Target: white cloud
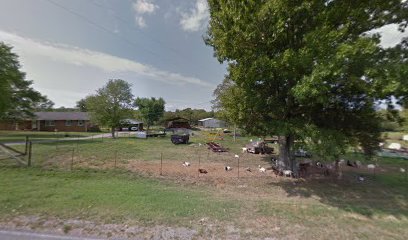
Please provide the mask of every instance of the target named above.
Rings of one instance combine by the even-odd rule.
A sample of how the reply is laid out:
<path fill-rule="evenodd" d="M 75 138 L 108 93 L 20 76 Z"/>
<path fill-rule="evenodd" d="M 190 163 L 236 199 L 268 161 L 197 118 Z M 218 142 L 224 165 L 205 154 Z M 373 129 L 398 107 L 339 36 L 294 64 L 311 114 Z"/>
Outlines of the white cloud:
<path fill-rule="evenodd" d="M 183 30 L 192 32 L 201 30 L 201 29 L 205 28 L 208 22 L 209 18 L 209 13 L 208 4 L 206 0 L 197 0 L 194 8 L 190 9 L 190 11 L 188 12 L 183 12 L 181 13 L 181 17 L 180 24 Z"/>
<path fill-rule="evenodd" d="M 132 5 L 135 13 L 135 20 L 137 25 L 141 28 L 143 28 L 147 26 L 146 23 L 144 16 L 144 15 L 149 14 L 153 14 L 159 7 L 159 6 L 153 3 L 153 0 L 137 0 L 135 3 L 134 1 Z"/>
<path fill-rule="evenodd" d="M 151 0 L 137 0 L 137 1 L 133 3 L 133 8 L 137 13 L 142 14 L 148 13 L 149 14 L 153 13 L 155 10 L 159 8 L 158 5 L 154 4 Z"/>
<path fill-rule="evenodd" d="M 146 23 L 143 17 L 141 16 L 136 16 L 135 19 L 136 23 L 140 28 L 144 28 L 146 27 Z"/>
<path fill-rule="evenodd" d="M 22 37 L 18 35 L 6 32 L 0 30 L 0 40 L 12 45 L 17 53 L 20 55 L 28 55 L 48 58 L 66 64 L 96 68 L 108 73 L 135 73 L 143 77 L 173 85 L 182 85 L 191 84 L 209 88 L 213 88 L 213 85 L 195 77 L 184 76 L 180 74 L 166 71 L 158 69 L 152 66 L 147 65 L 134 61 L 100 52 L 93 51 L 86 49 L 64 45 L 58 45 L 46 42 L 41 42 L 28 38 Z"/>

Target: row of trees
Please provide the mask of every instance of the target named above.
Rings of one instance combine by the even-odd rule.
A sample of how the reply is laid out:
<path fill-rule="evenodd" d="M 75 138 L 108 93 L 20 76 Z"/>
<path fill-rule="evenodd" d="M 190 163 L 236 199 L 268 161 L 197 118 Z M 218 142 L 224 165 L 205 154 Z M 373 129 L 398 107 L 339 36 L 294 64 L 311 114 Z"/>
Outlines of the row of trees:
<path fill-rule="evenodd" d="M 399 25 L 399 30 L 404 31 L 408 24 L 408 2 L 399 0 L 345 1 L 318 1 L 314 0 L 280 1 L 273 0 L 257 1 L 209 0 L 210 22 L 205 43 L 213 48 L 218 61 L 228 63 L 228 73 L 223 82 L 216 90 L 215 106 L 226 118 L 256 135 L 280 135 L 280 151 L 279 164 L 293 170 L 296 165 L 293 153 L 296 148 L 295 141 L 302 140 L 323 157 L 337 159 L 350 146 L 360 145 L 369 157 L 377 148 L 380 140 L 381 120 L 376 111 L 378 103 L 385 103 L 392 111 L 394 103 L 401 104 L 408 102 L 408 40 L 406 39 L 396 46 L 385 48 L 380 44 L 381 34 L 372 31 L 390 24 Z"/>
<path fill-rule="evenodd" d="M 26 80 L 26 74 L 20 70 L 21 66 L 18 59 L 18 56 L 12 52 L 12 47 L 0 41 L 0 120 L 12 120 L 16 121 L 32 117 L 35 110 L 41 110 L 50 108 L 55 104 L 39 92 L 32 88 L 32 81 Z"/>
<path fill-rule="evenodd" d="M 95 94 L 86 97 L 77 102 L 77 107 L 82 110 L 90 112 L 93 122 L 101 125 L 111 127 L 112 137 L 115 137 L 115 128 L 121 125 L 124 119 L 134 118 L 135 108 L 138 108 L 138 113 L 145 122 L 147 129 L 162 117 L 165 109 L 165 101 L 161 98 L 158 99 L 154 98 L 134 98 L 131 89 L 131 84 L 121 79 L 116 79 L 112 80 L 109 80 L 107 84 L 101 88 L 97 90 Z"/>

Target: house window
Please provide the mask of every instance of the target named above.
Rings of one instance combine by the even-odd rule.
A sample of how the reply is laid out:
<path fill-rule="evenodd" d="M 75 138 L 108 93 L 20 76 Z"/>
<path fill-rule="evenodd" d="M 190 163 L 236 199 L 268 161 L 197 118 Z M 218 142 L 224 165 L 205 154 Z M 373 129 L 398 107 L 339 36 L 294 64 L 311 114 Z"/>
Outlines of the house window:
<path fill-rule="evenodd" d="M 78 120 L 78 126 L 84 126 L 84 121 L 82 120 Z"/>
<path fill-rule="evenodd" d="M 65 126 L 72 126 L 72 120 L 66 120 L 65 122 Z"/>
<path fill-rule="evenodd" d="M 53 120 L 46 120 L 45 122 L 45 126 L 55 126 L 55 121 Z"/>

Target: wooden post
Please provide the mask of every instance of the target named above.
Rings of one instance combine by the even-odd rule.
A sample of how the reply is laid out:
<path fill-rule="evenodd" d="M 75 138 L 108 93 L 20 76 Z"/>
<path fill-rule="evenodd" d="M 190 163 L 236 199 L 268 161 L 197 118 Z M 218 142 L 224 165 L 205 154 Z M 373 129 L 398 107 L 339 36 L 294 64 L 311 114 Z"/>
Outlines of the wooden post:
<path fill-rule="evenodd" d="M 72 171 L 73 170 L 74 156 L 74 150 L 75 150 L 73 147 L 72 152 L 71 159 L 71 163 L 70 170 Z"/>
<path fill-rule="evenodd" d="M 234 132 L 233 139 L 235 143 L 236 141 L 236 124 L 234 124 Z"/>
<path fill-rule="evenodd" d="M 25 150 L 24 155 L 27 155 L 28 151 L 29 139 L 28 134 L 25 138 Z"/>
<path fill-rule="evenodd" d="M 114 166 L 115 170 L 116 169 L 117 163 L 117 149 L 115 152 Z"/>
<path fill-rule="evenodd" d="M 29 145 L 28 154 L 28 159 L 27 166 L 30 167 L 31 167 L 32 150 L 32 143 L 30 140 L 28 144 Z"/>
<path fill-rule="evenodd" d="M 161 160 L 160 171 L 160 175 L 162 175 L 162 163 L 163 159 L 163 155 L 161 152 Z"/>

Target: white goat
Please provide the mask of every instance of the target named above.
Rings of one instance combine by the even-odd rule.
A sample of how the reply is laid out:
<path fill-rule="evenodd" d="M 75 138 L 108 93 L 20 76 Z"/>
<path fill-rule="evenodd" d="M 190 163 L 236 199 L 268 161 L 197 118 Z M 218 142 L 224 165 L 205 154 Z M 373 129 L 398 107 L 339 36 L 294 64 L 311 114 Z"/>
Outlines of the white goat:
<path fill-rule="evenodd" d="M 185 167 L 189 167 L 191 164 L 188 162 L 183 162 L 182 166 L 183 165 Z"/>
<path fill-rule="evenodd" d="M 291 177 L 293 174 L 294 173 L 290 170 L 283 170 L 283 175 L 287 177 Z"/>
<path fill-rule="evenodd" d="M 260 166 L 261 165 L 258 165 L 259 171 L 259 172 L 264 173 L 266 173 L 266 169 L 265 168 Z"/>
<path fill-rule="evenodd" d="M 374 169 L 377 167 L 373 164 L 368 164 L 367 167 L 369 169 Z"/>
<path fill-rule="evenodd" d="M 243 153 L 247 152 L 247 148 L 243 147 L 242 149 L 242 153 Z"/>
<path fill-rule="evenodd" d="M 239 158 L 239 155 L 235 155 L 235 158 Z"/>
<path fill-rule="evenodd" d="M 406 171 L 404 168 L 400 168 L 400 171 L 401 173 L 405 173 Z"/>
<path fill-rule="evenodd" d="M 233 168 L 229 166 L 225 166 L 225 171 L 231 171 L 232 169 Z"/>

